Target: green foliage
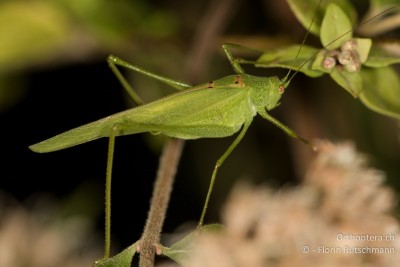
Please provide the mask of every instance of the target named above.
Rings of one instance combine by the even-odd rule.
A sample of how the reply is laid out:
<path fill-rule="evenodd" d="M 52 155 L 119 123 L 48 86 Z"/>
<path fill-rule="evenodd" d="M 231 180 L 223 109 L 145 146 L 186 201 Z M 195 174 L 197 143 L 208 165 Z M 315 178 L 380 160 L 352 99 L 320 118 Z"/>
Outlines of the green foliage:
<path fill-rule="evenodd" d="M 341 8 L 335 4 L 330 4 L 327 8 L 321 24 L 320 37 L 321 42 L 324 48 L 328 49 L 328 48 L 332 50 L 340 47 L 342 43 L 346 41 L 352 37 L 352 32 L 350 32 L 344 36 L 342 35 L 352 28 L 350 20 Z"/>
<path fill-rule="evenodd" d="M 41 0 L 23 1 L 5 0 L 0 2 L 0 112 L 17 102 L 15 93 L 19 88 L 13 86 L 24 78 L 17 75 L 25 69 L 48 64 L 60 64 L 76 60 L 83 61 L 86 57 L 107 51 L 113 51 L 122 47 L 132 47 L 132 36 L 139 37 L 160 38 L 168 36 L 176 31 L 177 25 L 175 17 L 168 11 L 156 8 L 145 1 L 136 1 L 122 0 L 118 1 L 98 0 Z M 3 80 L 7 80 L 8 84 L 3 86 Z"/>
<path fill-rule="evenodd" d="M 0 67 L 3 72 L 17 65 L 34 60 L 39 60 L 41 56 L 50 50 L 50 51 L 66 42 L 67 36 L 71 33 L 71 29 L 64 14 L 58 10 L 41 2 L 24 2 L 17 1 L 13 2 L 5 2 L 0 5 L 0 35 Z"/>
<path fill-rule="evenodd" d="M 290 7 L 298 19 L 307 30 L 311 24 L 310 32 L 313 34 L 318 36 L 320 33 L 321 24 L 324 17 L 325 11 L 328 5 L 333 3 L 342 9 L 347 11 L 347 13 L 352 25 L 357 21 L 357 15 L 356 11 L 352 5 L 346 0 L 325 0 L 321 2 L 314 0 L 287 0 Z M 350 27 L 346 30 L 351 29 Z"/>
<path fill-rule="evenodd" d="M 389 65 L 397 63 L 400 63 L 400 58 L 392 55 L 394 54 L 378 46 L 372 46 L 367 60 L 364 64 L 365 66 L 370 67 L 376 68 L 389 66 Z"/>
<path fill-rule="evenodd" d="M 190 233 L 169 247 L 159 245 L 161 249 L 162 255 L 166 256 L 171 259 L 180 264 L 184 264 L 187 259 L 189 254 L 196 242 L 196 240 L 201 233 L 217 233 L 223 231 L 223 226 L 219 224 L 209 224 L 211 225 L 206 225 Z M 130 267 L 133 257 L 136 252 L 138 244 L 140 244 L 140 241 L 137 241 L 124 250 L 118 254 L 108 259 L 104 259 L 98 260 L 94 263 L 94 266 L 99 267 Z"/>
<path fill-rule="evenodd" d="M 360 95 L 360 100 L 367 106 L 371 109 L 379 113 L 392 117 L 399 118 L 400 110 L 399 95 L 400 97 L 400 83 L 397 72 L 393 68 L 389 67 L 383 67 L 381 68 L 365 68 L 361 73 L 364 84 L 363 91 Z"/>
<path fill-rule="evenodd" d="M 307 75 L 311 77 L 318 77 L 324 74 L 321 71 L 312 69 L 312 63 L 309 59 L 314 56 L 319 50 L 315 48 L 308 46 L 293 45 L 283 48 L 272 49 L 263 53 L 257 61 L 256 66 L 261 67 L 278 67 L 292 69 L 298 69 L 302 66 L 301 71 Z M 299 51 L 300 52 L 296 60 L 292 60 L 297 57 L 296 56 Z M 301 65 L 305 62 L 307 63 L 303 66 Z"/>
<path fill-rule="evenodd" d="M 45 0 L 41 1 L 3 1 L 0 5 L 0 73 L 33 64 L 46 62 L 66 52 L 68 48 L 75 47 L 85 51 L 85 46 L 92 49 L 98 46 L 107 46 L 124 45 L 130 35 L 165 36 L 173 32 L 176 27 L 173 17 L 167 12 L 152 12 L 151 8 L 142 1 L 107 1 L 103 0 L 71 1 L 58 1 Z"/>
<path fill-rule="evenodd" d="M 346 1 L 337 1 L 328 3 L 332 1 L 323 1 L 323 5 L 319 7 L 314 22 L 316 26 L 310 28 L 312 33 L 319 35 L 323 50 L 315 48 L 304 46 L 297 59 L 288 57 L 294 55 L 294 50 L 296 46 L 292 46 L 277 50 L 264 53 L 257 61 L 259 67 L 283 67 L 302 72 L 311 77 L 316 77 L 328 74 L 339 85 L 369 108 L 374 111 L 384 115 L 400 119 L 400 82 L 398 77 L 389 65 L 400 62 L 399 55 L 373 42 L 368 38 L 353 38 L 354 14 L 354 8 Z M 295 1 L 289 0 L 290 5 L 294 13 L 307 29 L 311 23 L 313 15 L 310 15 L 310 10 L 316 10 L 318 6 L 318 0 Z M 373 1 L 370 7 L 381 10 L 382 6 L 387 7 L 392 1 Z M 373 17 L 366 23 L 373 24 L 375 19 Z M 307 64 L 300 65 L 301 60 Z M 375 14 L 376 10 L 370 11 Z M 308 55 L 309 59 L 305 60 Z"/>
<path fill-rule="evenodd" d="M 108 259 L 104 259 L 98 260 L 94 262 L 93 266 L 98 267 L 130 267 L 131 265 L 132 259 L 136 252 L 138 242 L 135 242 L 135 243 L 131 245 L 115 256 Z"/>

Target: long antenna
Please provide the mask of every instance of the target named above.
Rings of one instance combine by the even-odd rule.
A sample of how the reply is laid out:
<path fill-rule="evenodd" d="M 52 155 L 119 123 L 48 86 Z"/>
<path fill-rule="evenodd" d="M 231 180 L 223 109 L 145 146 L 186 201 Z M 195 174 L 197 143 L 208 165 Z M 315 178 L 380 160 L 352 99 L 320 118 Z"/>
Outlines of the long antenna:
<path fill-rule="evenodd" d="M 303 47 L 310 32 L 310 30 L 315 20 L 317 13 L 317 12 L 321 5 L 322 0 L 320 0 L 317 6 L 312 19 L 311 22 L 308 27 L 305 35 L 295 57 L 294 62 L 297 60 L 302 48 Z M 288 80 L 287 80 L 292 70 L 293 69 L 290 69 L 284 79 L 285 83 L 285 85 L 288 85 L 295 74 L 297 73 L 304 64 L 304 62 L 300 67 L 299 69 L 297 69 L 293 76 Z M 307 63 L 310 59 L 306 61 Z M 315 56 L 314 54 L 313 57 Z"/>
<path fill-rule="evenodd" d="M 319 52 L 323 49 L 325 49 L 333 43 L 358 28 L 370 22 L 385 13 L 400 6 L 400 4 L 397 4 L 397 5 L 390 7 L 368 19 L 358 24 L 353 28 L 345 32 L 330 42 L 321 49 L 313 54 L 313 55 L 301 64 L 300 66 L 290 78 L 286 82 L 286 75 L 285 80 L 285 84 L 289 84 L 290 82 L 299 71 L 312 59 L 316 57 Z M 297 54 L 296 59 L 299 54 L 301 48 L 300 48 Z M 304 39 L 303 42 L 301 46 L 302 47 L 304 43 Z M 314 21 L 315 16 L 315 14 L 313 19 Z M 310 24 L 309 28 L 309 30 L 311 26 Z M 318 2 L 321 3 L 321 2 L 322 1 Z"/>

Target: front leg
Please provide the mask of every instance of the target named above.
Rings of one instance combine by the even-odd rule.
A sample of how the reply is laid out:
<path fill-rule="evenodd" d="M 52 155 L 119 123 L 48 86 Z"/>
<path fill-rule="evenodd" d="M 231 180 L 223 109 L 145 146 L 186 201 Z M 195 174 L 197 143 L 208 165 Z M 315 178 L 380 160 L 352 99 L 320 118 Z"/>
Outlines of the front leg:
<path fill-rule="evenodd" d="M 238 74 L 243 74 L 245 73 L 243 69 L 237 61 L 238 60 L 234 59 L 232 54 L 229 48 L 234 47 L 236 47 L 236 45 L 230 44 L 223 44 L 222 47 L 223 50 L 235 72 Z"/>
<path fill-rule="evenodd" d="M 299 136 L 295 131 L 291 129 L 287 126 L 275 118 L 270 115 L 263 109 L 261 110 L 259 110 L 258 113 L 265 119 L 269 121 L 282 130 L 288 135 L 293 138 L 299 139 L 300 140 L 304 143 L 308 145 L 311 145 L 311 143 L 307 140 Z"/>
<path fill-rule="evenodd" d="M 264 52 L 256 49 L 246 47 L 241 45 L 227 43 L 222 45 L 223 50 L 235 72 L 238 74 L 244 74 L 245 72 L 243 69 L 240 64 L 257 64 L 257 62 L 255 61 L 251 61 L 245 60 L 238 58 L 234 58 L 230 50 L 232 48 L 234 48 L 249 51 L 253 53 L 262 53 Z"/>
<path fill-rule="evenodd" d="M 211 179 L 205 202 L 200 219 L 198 224 L 198 228 L 199 228 L 203 225 L 204 219 L 208 206 L 208 205 L 216 178 L 217 172 L 219 168 L 234 149 L 240 142 L 243 138 L 245 135 L 247 130 L 251 123 L 251 120 L 245 122 L 241 131 L 234 141 L 217 161 L 214 168 Z"/>
<path fill-rule="evenodd" d="M 183 82 L 175 80 L 153 73 L 127 62 L 115 56 L 110 55 L 107 59 L 109 66 L 126 91 L 131 97 L 136 104 L 141 105 L 144 103 L 143 101 L 135 91 L 129 84 L 118 69 L 117 66 L 120 66 L 134 71 L 140 73 L 149 77 L 160 81 L 178 90 L 183 90 L 192 86 Z"/>

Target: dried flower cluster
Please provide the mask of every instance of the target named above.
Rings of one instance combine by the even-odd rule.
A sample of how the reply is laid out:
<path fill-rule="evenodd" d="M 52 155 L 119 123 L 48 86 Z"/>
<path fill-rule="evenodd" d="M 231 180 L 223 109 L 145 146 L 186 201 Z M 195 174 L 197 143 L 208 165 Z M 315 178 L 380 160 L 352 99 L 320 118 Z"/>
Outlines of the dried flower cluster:
<path fill-rule="evenodd" d="M 72 217 L 70 219 L 56 220 L 54 214 L 49 214 L 45 211 L 35 212 L 29 211 L 24 207 L 15 203 L 5 205 L 5 202 L 11 202 L 3 193 L 0 197 L 0 266 L 5 267 L 70 267 L 91 266 L 93 259 L 98 258 L 102 251 L 87 242 L 90 240 L 88 223 L 84 218 Z"/>
<path fill-rule="evenodd" d="M 399 266 L 400 258 L 400 226 L 393 214 L 395 203 L 393 191 L 383 185 L 383 173 L 368 167 L 365 157 L 356 152 L 350 143 L 336 145 L 326 142 L 318 142 L 319 153 L 309 168 L 303 184 L 295 188 L 282 190 L 278 192 L 269 189 L 242 184 L 236 187 L 225 207 L 222 217 L 226 230 L 219 234 L 205 233 L 200 237 L 198 245 L 188 266 L 192 267 L 203 266 L 215 267 L 236 266 L 276 266 L 280 267 L 313 266 L 338 266 L 355 267 L 368 266 L 391 267 Z"/>

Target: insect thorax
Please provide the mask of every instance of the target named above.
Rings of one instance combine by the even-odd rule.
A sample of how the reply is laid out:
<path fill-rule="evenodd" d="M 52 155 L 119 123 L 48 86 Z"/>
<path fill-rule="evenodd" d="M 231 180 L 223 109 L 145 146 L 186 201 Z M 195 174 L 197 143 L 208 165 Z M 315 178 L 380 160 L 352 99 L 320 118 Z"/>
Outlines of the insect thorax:
<path fill-rule="evenodd" d="M 282 81 L 277 77 L 259 77 L 246 74 L 243 77 L 244 83 L 246 86 L 251 88 L 251 97 L 253 102 L 258 110 L 261 109 L 265 109 L 270 110 L 274 108 L 279 105 L 279 101 L 283 92 L 282 88 Z"/>
<path fill-rule="evenodd" d="M 277 106 L 283 92 L 283 82 L 277 77 L 260 77 L 247 74 L 243 74 L 239 75 L 230 75 L 209 83 L 209 88 L 217 87 L 243 88 L 243 90 L 248 90 L 251 100 L 257 110 L 264 109 L 271 110 Z"/>

